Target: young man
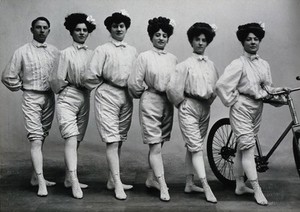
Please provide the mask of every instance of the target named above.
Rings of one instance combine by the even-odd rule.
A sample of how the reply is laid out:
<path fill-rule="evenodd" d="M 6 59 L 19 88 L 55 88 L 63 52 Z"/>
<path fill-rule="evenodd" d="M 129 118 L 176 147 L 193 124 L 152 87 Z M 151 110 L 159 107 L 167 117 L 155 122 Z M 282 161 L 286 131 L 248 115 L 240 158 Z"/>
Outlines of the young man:
<path fill-rule="evenodd" d="M 2 82 L 9 90 L 14 91 L 23 90 L 22 109 L 25 120 L 25 126 L 27 133 L 27 137 L 31 144 L 31 158 L 34 170 L 31 180 L 31 185 L 39 185 L 37 196 L 47 196 L 47 186 L 52 186 L 56 184 L 45 180 L 43 174 L 43 159 L 42 148 L 45 138 L 49 133 L 53 119 L 55 102 L 54 95 L 50 87 L 48 78 L 55 67 L 57 57 L 59 53 L 58 49 L 55 47 L 46 43 L 45 42 L 50 31 L 50 23 L 48 19 L 44 17 L 39 17 L 31 22 L 31 31 L 33 35 L 33 40 L 16 50 L 13 55 L 2 74 Z"/>

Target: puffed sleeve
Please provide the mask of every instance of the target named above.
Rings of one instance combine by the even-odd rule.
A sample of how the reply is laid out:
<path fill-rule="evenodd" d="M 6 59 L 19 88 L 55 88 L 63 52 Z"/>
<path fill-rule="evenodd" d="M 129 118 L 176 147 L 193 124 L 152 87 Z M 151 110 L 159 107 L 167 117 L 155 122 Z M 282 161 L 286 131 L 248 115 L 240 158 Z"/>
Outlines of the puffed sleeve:
<path fill-rule="evenodd" d="M 145 60 L 141 54 L 137 57 L 137 58 L 135 62 L 133 70 L 130 75 L 128 79 L 128 90 L 130 95 L 134 98 L 140 98 L 145 89 L 144 84 L 144 80 L 146 68 L 146 64 Z"/>
<path fill-rule="evenodd" d="M 69 67 L 69 60 L 66 52 L 64 50 L 60 55 L 58 60 L 58 64 L 54 71 L 52 73 L 50 80 L 50 84 L 52 89 L 54 93 L 58 93 L 62 91 L 68 84 L 68 81 L 66 80 Z"/>
<path fill-rule="evenodd" d="M 22 56 L 21 51 L 17 50 L 13 55 L 3 72 L 1 81 L 9 90 L 13 91 L 17 91 L 21 89 L 23 83 L 21 78 L 22 62 Z"/>
<path fill-rule="evenodd" d="M 168 99 L 176 106 L 174 107 L 178 107 L 180 103 L 184 100 L 184 93 L 186 80 L 188 73 L 188 67 L 185 66 L 185 64 L 181 63 L 177 65 L 175 71 L 171 74 L 169 83 L 168 84 L 166 91 Z"/>
<path fill-rule="evenodd" d="M 104 49 L 101 47 L 99 47 L 95 49 L 88 63 L 88 67 L 86 72 L 84 73 L 83 78 L 83 82 L 84 86 L 90 90 L 91 90 L 97 87 L 103 83 L 102 73 L 102 69 L 103 70 L 106 58 L 106 55 Z"/>
<path fill-rule="evenodd" d="M 224 72 L 222 76 L 219 79 L 216 84 L 216 90 L 217 94 L 223 103 L 227 107 L 232 105 L 236 102 L 239 95 L 237 88 L 239 81 L 242 75 L 242 71 L 243 66 L 242 62 L 238 59 L 234 60 L 231 64 L 226 67 Z"/>
<path fill-rule="evenodd" d="M 211 105 L 214 101 L 217 95 L 216 90 L 216 82 L 215 85 L 213 87 L 213 92 L 211 96 L 208 100 Z M 215 65 L 213 63 L 213 67 L 215 75 L 215 82 L 218 81 L 219 77 L 219 74 L 217 69 Z"/>

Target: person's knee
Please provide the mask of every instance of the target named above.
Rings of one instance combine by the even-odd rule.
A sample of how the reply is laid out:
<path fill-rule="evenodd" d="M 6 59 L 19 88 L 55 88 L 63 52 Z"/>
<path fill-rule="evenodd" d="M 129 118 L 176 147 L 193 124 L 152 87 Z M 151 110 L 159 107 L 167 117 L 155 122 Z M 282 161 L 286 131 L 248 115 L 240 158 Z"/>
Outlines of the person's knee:
<path fill-rule="evenodd" d="M 31 142 L 30 140 L 31 146 L 31 150 L 40 150 L 42 147 L 43 141 L 41 140 L 32 140 Z"/>
<path fill-rule="evenodd" d="M 149 145 L 150 149 L 150 155 L 157 155 L 161 154 L 161 144 L 157 143 L 159 144 L 151 144 Z"/>

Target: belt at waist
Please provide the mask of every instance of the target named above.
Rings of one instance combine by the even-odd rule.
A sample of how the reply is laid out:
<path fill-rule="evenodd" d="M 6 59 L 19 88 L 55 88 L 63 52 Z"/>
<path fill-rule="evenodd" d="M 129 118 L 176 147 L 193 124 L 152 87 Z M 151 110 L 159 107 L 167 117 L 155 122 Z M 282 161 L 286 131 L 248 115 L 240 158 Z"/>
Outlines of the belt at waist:
<path fill-rule="evenodd" d="M 108 80 L 103 79 L 103 81 L 104 83 L 117 88 L 121 89 L 125 89 L 128 87 L 126 86 L 121 86 L 114 83 Z"/>
<path fill-rule="evenodd" d="M 54 92 L 50 89 L 45 91 L 43 91 L 35 90 L 25 89 L 24 88 L 20 90 L 24 91 L 28 91 L 37 93 L 42 94 L 50 94 Z"/>
<path fill-rule="evenodd" d="M 75 88 L 81 91 L 88 91 L 88 89 L 82 86 L 78 86 L 71 84 L 70 84 L 67 86 L 74 88 Z"/>
<path fill-rule="evenodd" d="M 154 93 L 160 95 L 166 95 L 166 92 L 159 91 L 153 88 L 149 88 L 146 90 L 152 93 Z"/>
<path fill-rule="evenodd" d="M 195 95 L 194 95 L 184 92 L 185 97 L 186 97 L 194 99 L 201 101 L 207 101 L 209 100 Z"/>
<path fill-rule="evenodd" d="M 262 99 L 256 99 L 253 95 L 241 93 L 239 94 L 241 95 L 256 101 L 260 101 Z"/>
<path fill-rule="evenodd" d="M 88 93 L 89 91 L 86 87 L 73 85 L 74 84 L 69 84 L 68 86 L 72 88 L 76 88 L 75 89 L 84 93 Z"/>

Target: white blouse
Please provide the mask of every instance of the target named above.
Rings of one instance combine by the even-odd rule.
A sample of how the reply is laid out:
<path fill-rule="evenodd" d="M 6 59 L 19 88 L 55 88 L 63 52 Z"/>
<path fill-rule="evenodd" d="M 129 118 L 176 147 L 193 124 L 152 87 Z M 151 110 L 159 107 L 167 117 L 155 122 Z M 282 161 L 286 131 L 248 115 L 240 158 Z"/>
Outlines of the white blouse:
<path fill-rule="evenodd" d="M 172 54 L 165 51 L 162 51 L 154 48 L 154 49 L 141 53 L 138 57 L 133 71 L 130 76 L 128 80 L 128 88 L 131 95 L 135 98 L 139 98 L 142 94 L 145 89 L 146 89 L 145 84 L 149 88 L 153 89 L 159 92 L 165 92 L 171 75 L 175 70 L 177 62 L 177 58 Z"/>
<path fill-rule="evenodd" d="M 58 67 L 53 73 L 51 77 L 51 86 L 54 92 L 58 93 L 64 89 L 68 85 L 72 85 L 76 87 L 83 87 L 83 76 L 87 69 L 87 64 L 92 53 L 92 51 L 86 48 L 88 47 L 74 42 L 73 45 L 67 48 L 62 51 L 59 60 Z"/>
<path fill-rule="evenodd" d="M 59 50 L 55 47 L 49 44 L 45 43 L 41 44 L 34 40 L 30 43 L 28 43 L 16 50 L 13 55 L 2 74 L 2 81 L 5 86 L 12 91 L 18 91 L 19 89 L 39 91 L 48 91 L 50 88 L 49 78 L 51 74 L 54 70 L 57 64 L 57 59 L 59 54 Z"/>
<path fill-rule="evenodd" d="M 211 101 L 216 97 L 215 90 L 215 85 L 218 79 L 218 73 L 215 67 L 213 61 L 209 60 L 207 56 L 198 55 L 193 52 L 193 55 L 181 63 L 176 66 L 176 70 L 171 76 L 167 91 L 168 97 L 173 104 L 177 107 L 184 99 L 186 94 L 204 99 L 211 99 Z"/>
<path fill-rule="evenodd" d="M 231 106 L 237 101 L 239 94 L 244 94 L 249 95 L 256 99 L 261 99 L 267 96 L 266 91 L 262 89 L 261 85 L 262 83 L 266 86 L 271 90 L 272 82 L 271 74 L 269 65 L 266 61 L 262 59 L 257 55 L 250 55 L 246 52 L 237 59 L 231 62 L 231 64 L 227 66 L 223 74 L 220 78 L 217 83 L 217 93 L 220 98 L 225 106 Z"/>
<path fill-rule="evenodd" d="M 137 55 L 136 49 L 126 43 L 113 40 L 103 45 L 99 46 L 95 49 L 88 66 L 88 69 L 84 76 L 84 82 L 85 86 L 90 90 L 98 86 L 103 83 L 104 80 L 109 81 L 118 86 L 123 87 L 127 87 L 127 81 L 130 74 L 133 68 L 133 65 Z"/>

